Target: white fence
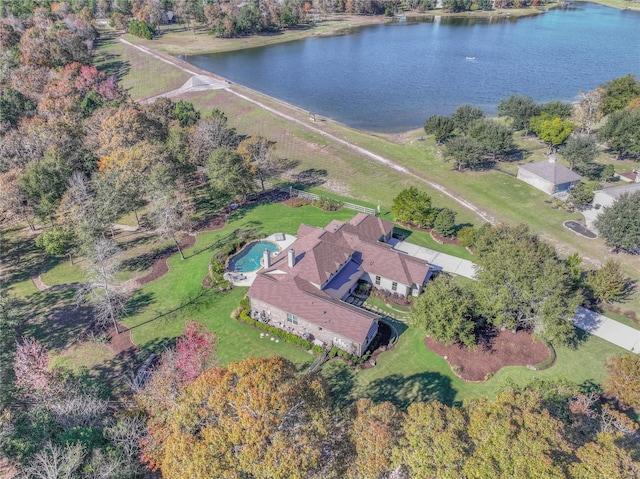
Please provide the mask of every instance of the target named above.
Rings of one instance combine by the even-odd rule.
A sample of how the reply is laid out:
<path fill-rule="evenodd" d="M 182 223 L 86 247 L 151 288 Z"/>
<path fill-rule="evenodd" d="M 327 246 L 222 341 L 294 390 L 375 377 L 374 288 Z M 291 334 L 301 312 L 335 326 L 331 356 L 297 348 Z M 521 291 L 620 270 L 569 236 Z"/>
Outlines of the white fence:
<path fill-rule="evenodd" d="M 320 195 L 315 194 L 289 187 L 290 188 L 281 188 L 281 191 L 288 192 L 291 197 L 297 197 L 305 199 L 312 201 L 317 201 L 321 199 Z M 374 209 L 359 205 L 346 202 L 340 202 L 343 207 L 357 211 L 363 213 L 376 216 L 378 212 Z"/>

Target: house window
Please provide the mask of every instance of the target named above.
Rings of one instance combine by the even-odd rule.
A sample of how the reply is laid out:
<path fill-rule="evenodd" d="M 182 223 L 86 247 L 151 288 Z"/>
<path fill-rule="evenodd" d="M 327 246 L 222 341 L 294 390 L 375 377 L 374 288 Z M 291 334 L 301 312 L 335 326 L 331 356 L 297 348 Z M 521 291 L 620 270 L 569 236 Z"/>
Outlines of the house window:
<path fill-rule="evenodd" d="M 392 291 L 397 291 L 398 287 L 398 283 L 396 282 L 392 282 L 392 288 L 391 286 Z"/>
<path fill-rule="evenodd" d="M 381 283 L 381 277 L 379 276 L 375 276 L 375 285 L 379 286 Z"/>
<path fill-rule="evenodd" d="M 299 323 L 299 318 L 296 316 L 290 313 L 287 313 L 287 322 L 292 323 L 290 324 L 298 325 Z"/>

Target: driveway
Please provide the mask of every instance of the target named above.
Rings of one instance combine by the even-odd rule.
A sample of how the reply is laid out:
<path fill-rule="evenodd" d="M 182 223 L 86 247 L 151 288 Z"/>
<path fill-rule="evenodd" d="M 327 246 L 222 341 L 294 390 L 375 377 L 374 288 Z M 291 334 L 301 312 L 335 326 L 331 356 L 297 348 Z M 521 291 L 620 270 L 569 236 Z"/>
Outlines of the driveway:
<path fill-rule="evenodd" d="M 428 263 L 434 270 L 441 270 L 450 273 L 463 276 L 472 279 L 475 277 L 475 265 L 470 261 L 413 244 L 405 241 L 400 241 L 392 238 L 389 242 L 393 247 L 396 250 L 421 259 Z"/>
<path fill-rule="evenodd" d="M 579 307 L 576 315 L 573 319 L 573 324 L 578 327 L 594 335 L 621 347 L 636 354 L 640 353 L 640 331 L 607 317 L 581 307 Z"/>
<path fill-rule="evenodd" d="M 607 317 L 581 307 L 579 307 L 572 321 L 575 326 L 587 332 L 636 354 L 640 354 L 640 331 Z M 435 269 L 475 279 L 475 266 L 473 262 L 442 253 L 407 242 L 393 239 L 389 242 L 396 250 L 424 260 Z"/>

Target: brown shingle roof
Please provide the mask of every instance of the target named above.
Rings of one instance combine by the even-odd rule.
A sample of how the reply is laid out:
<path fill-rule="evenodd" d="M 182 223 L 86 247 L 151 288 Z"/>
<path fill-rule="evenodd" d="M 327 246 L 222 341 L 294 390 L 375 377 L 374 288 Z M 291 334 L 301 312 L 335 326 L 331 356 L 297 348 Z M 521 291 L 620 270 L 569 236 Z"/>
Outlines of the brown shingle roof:
<path fill-rule="evenodd" d="M 358 343 L 363 344 L 374 321 L 378 319 L 377 315 L 332 298 L 316 288 L 312 284 L 298 276 L 258 274 L 247 295 L 270 304 L 279 309 L 285 311 Z"/>

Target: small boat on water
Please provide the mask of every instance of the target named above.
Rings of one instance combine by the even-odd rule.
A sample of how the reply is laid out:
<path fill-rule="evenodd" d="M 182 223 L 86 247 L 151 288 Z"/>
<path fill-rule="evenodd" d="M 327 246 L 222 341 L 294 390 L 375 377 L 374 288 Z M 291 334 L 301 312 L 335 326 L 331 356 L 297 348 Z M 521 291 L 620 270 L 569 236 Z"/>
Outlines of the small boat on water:
<path fill-rule="evenodd" d="M 476 59 L 476 57 L 472 57 L 468 56 L 465 59 L 468 61 L 475 61 Z"/>

